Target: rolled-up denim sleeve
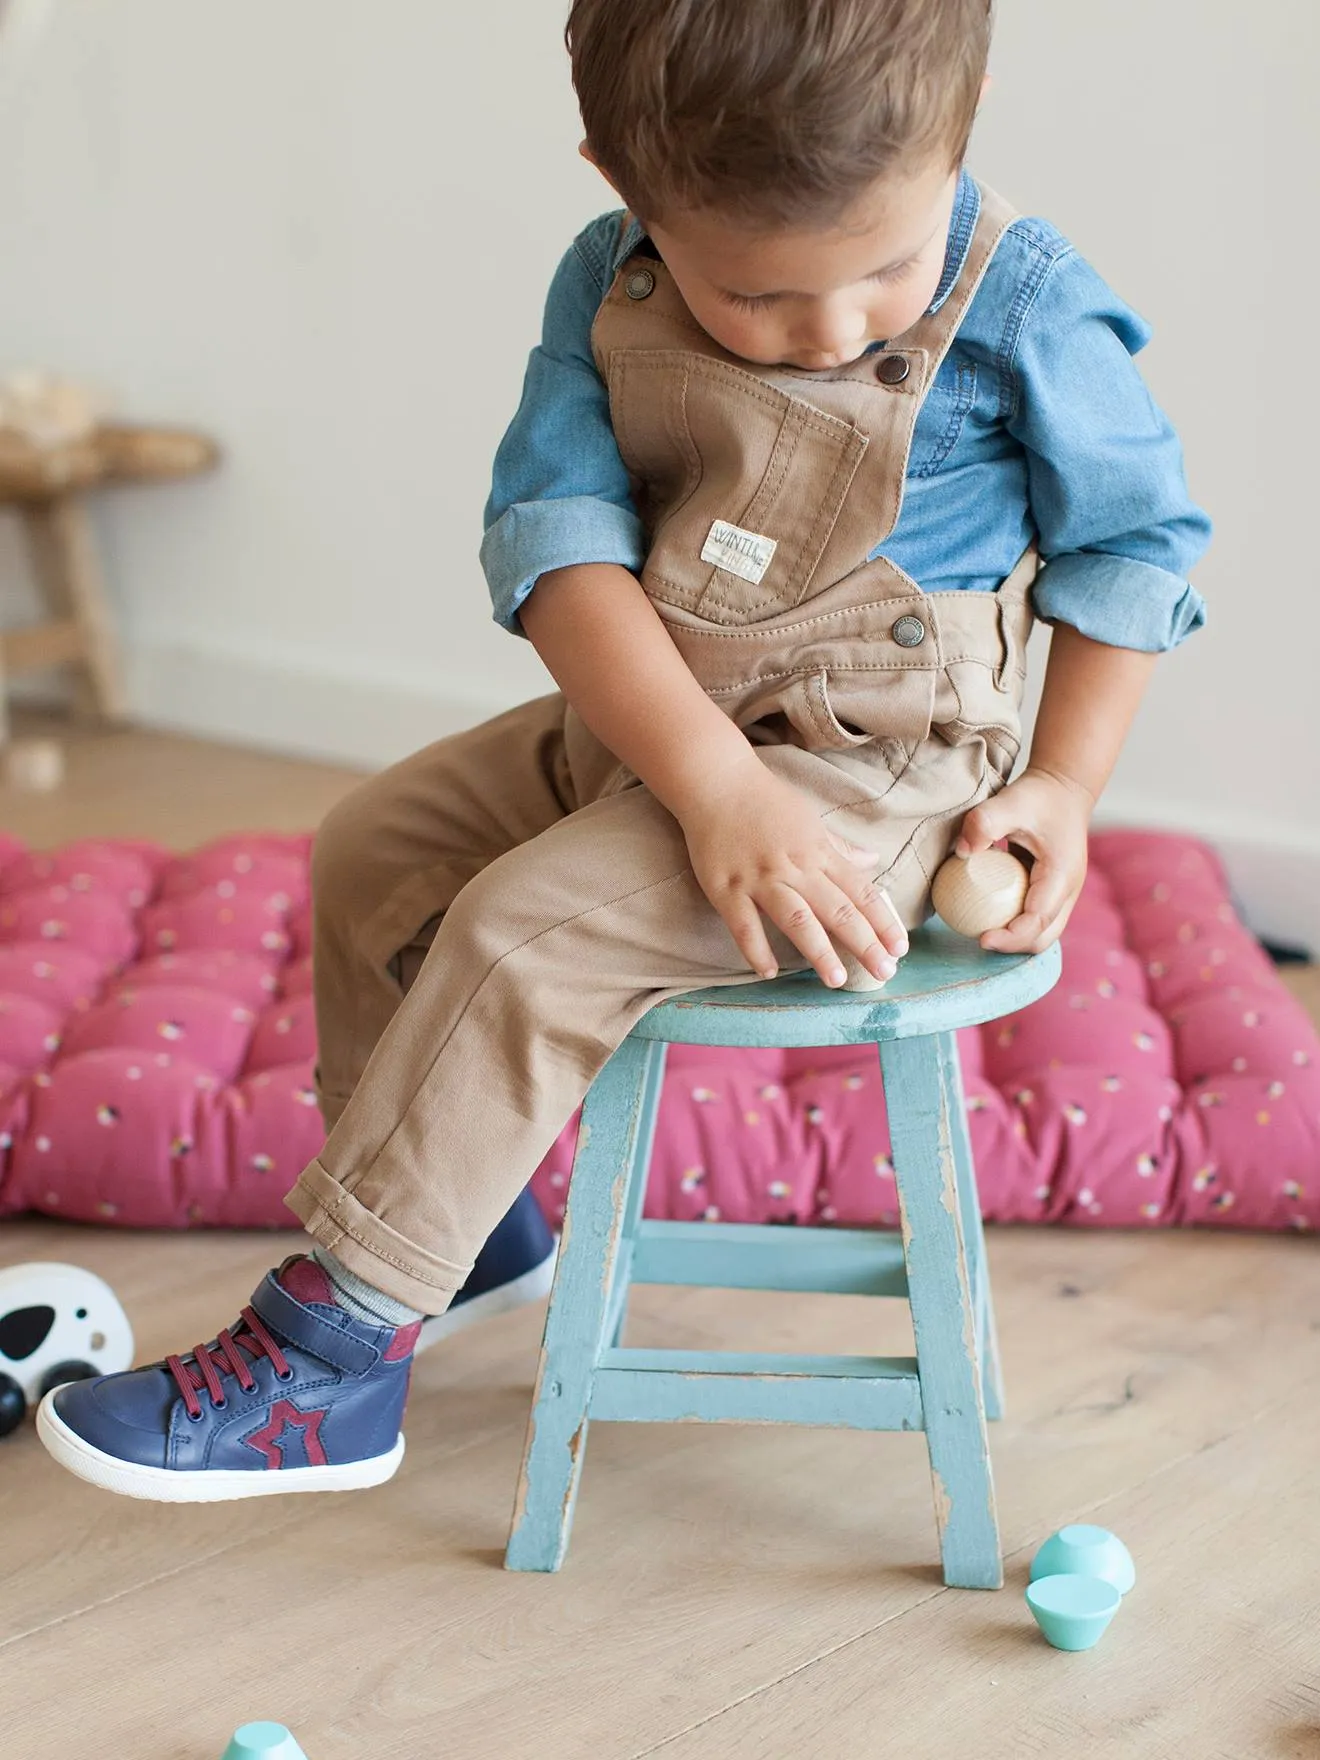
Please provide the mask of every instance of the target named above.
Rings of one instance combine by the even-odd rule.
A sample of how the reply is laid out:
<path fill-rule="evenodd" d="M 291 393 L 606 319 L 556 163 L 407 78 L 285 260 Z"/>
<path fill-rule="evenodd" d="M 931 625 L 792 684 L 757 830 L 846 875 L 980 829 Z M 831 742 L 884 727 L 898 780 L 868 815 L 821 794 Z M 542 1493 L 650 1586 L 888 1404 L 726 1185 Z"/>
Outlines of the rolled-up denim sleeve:
<path fill-rule="evenodd" d="M 1014 406 L 1007 425 L 1026 451 L 1030 505 L 1044 565 L 1034 590 L 1036 612 L 1045 622 L 1063 622 L 1102 643 L 1150 652 L 1170 650 L 1204 623 L 1204 602 L 1186 577 L 1210 540 L 1210 520 L 1188 497 L 1179 438 L 1153 400 L 1132 358 L 1149 339 L 1149 328 L 1070 247 L 1042 264 L 1042 273 L 1020 323 L 1012 355 Z"/>
<path fill-rule="evenodd" d="M 530 353 L 520 405 L 497 451 L 480 555 L 497 622 L 514 633 L 523 634 L 517 613 L 541 574 L 556 568 L 587 562 L 614 562 L 638 572 L 645 556 L 644 533 L 633 503 L 628 476 L 611 425 L 608 394 L 591 354 L 590 333 L 608 277 L 607 221 L 599 221 L 580 235 L 561 261 L 547 296 L 541 342 Z"/>

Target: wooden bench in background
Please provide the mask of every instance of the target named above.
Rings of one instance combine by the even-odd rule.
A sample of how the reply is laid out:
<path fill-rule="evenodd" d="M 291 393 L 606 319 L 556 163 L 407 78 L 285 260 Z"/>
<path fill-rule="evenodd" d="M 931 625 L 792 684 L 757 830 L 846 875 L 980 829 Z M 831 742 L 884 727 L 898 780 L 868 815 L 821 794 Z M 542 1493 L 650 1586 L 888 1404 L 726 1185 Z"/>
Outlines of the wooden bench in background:
<path fill-rule="evenodd" d="M 51 442 L 39 441 L 14 428 L 0 427 L 0 507 L 12 507 L 20 520 L 33 571 L 49 614 L 36 624 L 0 631 L 0 745 L 7 740 L 6 679 L 29 672 L 67 666 L 78 669 L 74 708 L 110 721 L 124 717 L 125 705 L 119 650 L 84 495 L 107 484 L 157 482 L 190 476 L 211 467 L 220 455 L 212 440 L 189 431 L 100 422 L 84 434 Z"/>

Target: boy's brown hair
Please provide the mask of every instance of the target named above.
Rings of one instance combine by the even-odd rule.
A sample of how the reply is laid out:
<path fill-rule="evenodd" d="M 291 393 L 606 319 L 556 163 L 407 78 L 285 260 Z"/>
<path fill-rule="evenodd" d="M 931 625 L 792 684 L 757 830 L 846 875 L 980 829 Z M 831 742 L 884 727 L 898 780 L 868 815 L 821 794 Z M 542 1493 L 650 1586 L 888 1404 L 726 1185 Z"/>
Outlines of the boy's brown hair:
<path fill-rule="evenodd" d="M 897 169 L 914 169 L 941 152 L 953 168 L 963 158 L 981 89 L 991 33 L 991 0 L 573 0 L 565 36 L 589 148 L 636 214 L 653 221 L 681 209 L 709 209 L 752 224 L 830 225 L 878 178 Z"/>

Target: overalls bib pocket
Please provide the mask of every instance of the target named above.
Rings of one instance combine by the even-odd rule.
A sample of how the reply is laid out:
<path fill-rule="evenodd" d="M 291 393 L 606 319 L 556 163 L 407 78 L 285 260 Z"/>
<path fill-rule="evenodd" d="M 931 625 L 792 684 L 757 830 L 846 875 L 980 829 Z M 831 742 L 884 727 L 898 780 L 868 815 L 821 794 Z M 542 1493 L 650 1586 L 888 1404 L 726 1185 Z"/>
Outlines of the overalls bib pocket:
<path fill-rule="evenodd" d="M 641 582 L 652 599 L 684 608 L 720 625 L 746 623 L 798 605 L 807 594 L 869 439 L 854 423 L 826 413 L 735 365 L 694 352 L 661 349 L 620 351 L 610 362 L 609 393 L 616 435 L 625 465 L 642 488 L 639 513 L 654 528 Z"/>

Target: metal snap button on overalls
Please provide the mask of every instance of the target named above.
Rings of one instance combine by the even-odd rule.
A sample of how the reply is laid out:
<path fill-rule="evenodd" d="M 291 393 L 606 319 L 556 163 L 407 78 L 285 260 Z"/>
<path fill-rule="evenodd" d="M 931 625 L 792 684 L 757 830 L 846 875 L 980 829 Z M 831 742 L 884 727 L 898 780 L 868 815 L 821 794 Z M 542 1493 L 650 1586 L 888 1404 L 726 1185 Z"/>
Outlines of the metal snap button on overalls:
<path fill-rule="evenodd" d="M 882 383 L 889 385 L 898 385 L 905 381 L 910 371 L 910 364 L 903 355 L 884 355 L 876 365 L 876 377 Z"/>
<path fill-rule="evenodd" d="M 630 275 L 625 284 L 625 291 L 628 298 L 637 302 L 647 298 L 655 288 L 655 277 L 649 270 L 641 269 Z"/>
<path fill-rule="evenodd" d="M 894 640 L 901 647 L 912 648 L 922 644 L 926 634 L 926 629 L 922 620 L 914 615 L 906 615 L 899 618 L 892 627 L 891 633 Z"/>

